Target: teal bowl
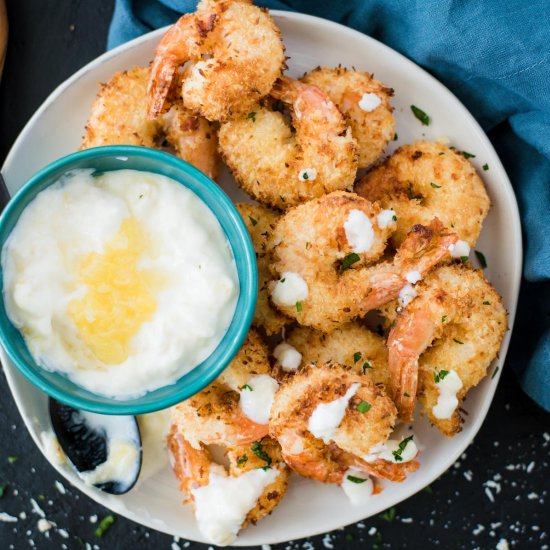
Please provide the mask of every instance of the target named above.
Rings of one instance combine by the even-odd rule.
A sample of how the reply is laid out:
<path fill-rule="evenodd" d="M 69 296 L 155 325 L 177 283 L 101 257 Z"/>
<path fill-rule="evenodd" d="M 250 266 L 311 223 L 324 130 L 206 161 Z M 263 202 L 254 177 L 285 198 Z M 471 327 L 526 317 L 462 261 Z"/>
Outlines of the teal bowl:
<path fill-rule="evenodd" d="M 0 286 L 2 293 L 0 304 L 0 340 L 8 356 L 17 369 L 33 384 L 51 397 L 76 408 L 102 414 L 136 415 L 163 409 L 188 398 L 203 389 L 221 373 L 239 350 L 251 324 L 257 297 L 258 276 L 254 250 L 246 227 L 234 205 L 225 193 L 203 173 L 191 165 L 167 153 L 142 147 L 128 146 L 107 146 L 83 150 L 59 159 L 42 169 L 23 185 L 9 202 L 0 219 L 0 245 L 3 246 L 26 206 L 43 190 L 55 182 L 68 171 L 79 169 L 93 169 L 98 172 L 128 169 L 157 173 L 172 179 L 194 192 L 209 208 L 218 220 L 231 246 L 236 265 L 240 287 L 240 291 L 234 315 L 230 326 L 217 347 L 209 357 L 174 383 L 148 392 L 141 396 L 129 399 L 118 399 L 95 394 L 74 383 L 64 374 L 46 370 L 35 362 L 27 347 L 23 337 L 7 316 L 3 296 L 3 274 L 0 267 Z"/>

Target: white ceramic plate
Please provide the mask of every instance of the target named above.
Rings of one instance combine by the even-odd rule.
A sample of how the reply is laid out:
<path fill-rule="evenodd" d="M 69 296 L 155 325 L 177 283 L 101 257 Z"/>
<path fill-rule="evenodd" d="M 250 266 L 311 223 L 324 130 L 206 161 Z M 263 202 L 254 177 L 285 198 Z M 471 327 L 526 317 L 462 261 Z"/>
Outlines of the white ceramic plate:
<path fill-rule="evenodd" d="M 517 204 L 511 185 L 499 159 L 485 134 L 466 109 L 445 87 L 405 57 L 365 35 L 329 21 L 296 13 L 272 12 L 282 32 L 289 60 L 289 73 L 296 76 L 318 65 L 334 66 L 340 63 L 375 73 L 376 77 L 395 89 L 394 105 L 399 139 L 391 148 L 420 138 L 435 139 L 445 136 L 458 148 L 475 154 L 473 161 L 485 180 L 493 205 L 485 224 L 477 248 L 485 253 L 489 266 L 485 272 L 502 296 L 512 325 L 516 308 L 522 260 L 521 233 Z M 401 484 L 389 484 L 365 506 L 355 508 L 339 488 L 294 478 L 284 500 L 271 516 L 244 531 L 235 545 L 254 545 L 282 542 L 329 531 L 377 513 L 411 496 L 442 474 L 461 454 L 479 430 L 492 400 L 500 373 L 493 379 L 487 377 L 468 397 L 466 407 L 469 413 L 462 432 L 452 439 L 446 439 L 421 419 L 415 422 L 415 433 L 425 448 L 420 459 L 421 468 Z M 163 30 L 158 30 L 106 53 L 83 68 L 53 92 L 25 127 L 7 158 L 2 172 L 12 193 L 36 171 L 49 162 L 78 148 L 90 106 L 96 95 L 98 83 L 107 81 L 115 72 L 149 62 Z M 175 478 L 167 466 L 141 480 L 133 491 L 121 497 L 113 497 L 87 487 L 68 469 L 51 463 L 65 478 L 93 499 L 118 513 L 146 526 L 188 539 L 206 542 L 197 529 L 190 507 L 182 505 Z M 28 429 L 39 448 L 44 451 L 39 435 L 50 428 L 45 396 L 24 379 L 1 353 L 9 385 Z M 412 103 L 424 109 L 433 120 L 428 127 L 422 126 L 409 110 Z M 226 173 L 223 186 L 236 201 L 246 198 Z M 502 368 L 510 338 L 508 331 L 497 363 Z M 145 446 L 145 463 L 155 461 Z M 485 162 L 491 167 L 486 173 L 480 170 Z"/>

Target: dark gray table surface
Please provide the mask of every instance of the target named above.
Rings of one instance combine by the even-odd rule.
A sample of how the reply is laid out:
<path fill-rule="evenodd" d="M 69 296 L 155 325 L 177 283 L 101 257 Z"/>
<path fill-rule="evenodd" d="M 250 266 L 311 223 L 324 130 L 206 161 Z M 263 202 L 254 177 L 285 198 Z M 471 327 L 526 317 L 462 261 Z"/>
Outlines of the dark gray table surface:
<path fill-rule="evenodd" d="M 397 506 L 395 510 L 327 535 L 275 546 L 274 549 L 304 549 L 423 548 L 469 549 L 505 547 L 502 538 L 513 548 L 548 548 L 550 531 L 549 481 L 550 417 L 522 393 L 509 366 L 505 366 L 495 399 L 480 433 L 458 462 L 427 489 Z M 81 549 L 88 543 L 94 548 L 110 549 L 163 548 L 208 548 L 202 545 L 174 539 L 119 517 L 102 538 L 95 537 L 93 518 L 106 516 L 109 512 L 63 482 L 67 494 L 62 494 L 55 485 L 60 478 L 35 447 L 23 424 L 2 373 L 0 379 L 0 488 L 7 484 L 0 500 L 0 511 L 18 518 L 13 524 L 0 521 L 0 548 Z M 112 12 L 112 1 L 52 0 L 8 0 L 10 39 L 4 76 L 0 86 L 0 162 L 4 158 L 23 125 L 53 89 L 76 70 L 103 52 L 108 23 Z M 33 509 L 30 499 L 34 499 L 57 528 L 41 534 L 37 525 L 39 517 Z M 516 346 L 528 335 L 520 330 L 514 336 Z"/>

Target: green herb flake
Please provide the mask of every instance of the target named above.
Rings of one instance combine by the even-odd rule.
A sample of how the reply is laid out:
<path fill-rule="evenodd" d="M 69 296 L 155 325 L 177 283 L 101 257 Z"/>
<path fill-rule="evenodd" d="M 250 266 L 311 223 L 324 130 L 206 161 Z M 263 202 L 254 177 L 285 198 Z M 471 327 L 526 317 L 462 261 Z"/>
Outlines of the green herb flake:
<path fill-rule="evenodd" d="M 240 456 L 237 461 L 237 466 L 240 467 L 247 462 L 248 458 L 246 454 L 244 454 Z"/>
<path fill-rule="evenodd" d="M 142 194 L 140 194 L 139 197 L 139 199 L 142 199 L 144 195 Z"/>
<path fill-rule="evenodd" d="M 344 537 L 345 540 L 349 542 L 353 542 L 354 540 L 353 534 L 349 533 L 346 533 Z"/>
<path fill-rule="evenodd" d="M 239 389 L 244 390 L 254 391 L 253 390 L 253 389 L 249 384 L 245 384 Z"/>
<path fill-rule="evenodd" d="M 461 345 L 462 345 L 464 344 L 465 343 L 455 338 L 453 338 L 453 341 Z"/>
<path fill-rule="evenodd" d="M 256 118 L 255 118 L 257 113 L 255 112 L 249 112 L 246 118 L 249 119 L 250 119 L 254 122 L 256 122 Z"/>
<path fill-rule="evenodd" d="M 392 217 L 393 222 L 394 221 L 397 221 L 397 216 L 394 214 Z"/>
<path fill-rule="evenodd" d="M 302 312 L 302 305 L 301 301 L 297 301 L 295 305 L 296 305 L 296 308 L 297 312 Z"/>
<path fill-rule="evenodd" d="M 450 146 L 449 149 L 455 151 L 456 149 L 456 147 L 454 146 Z"/>
<path fill-rule="evenodd" d="M 306 250 L 307 250 L 311 248 L 311 244 L 308 240 L 308 242 L 306 242 L 305 246 Z"/>
<path fill-rule="evenodd" d="M 483 305 L 490 305 L 490 302 L 486 300 L 487 301 L 483 301 Z"/>
<path fill-rule="evenodd" d="M 268 466 L 271 466 L 272 462 L 272 461 L 271 457 L 267 454 L 263 448 L 261 441 L 254 442 L 251 448 L 255 455 L 262 460 L 266 462 Z"/>
<path fill-rule="evenodd" d="M 433 494 L 433 488 L 432 490 L 431 485 L 427 485 L 423 490 L 425 492 L 429 494 Z"/>
<path fill-rule="evenodd" d="M 363 374 L 365 374 L 367 369 L 371 369 L 373 368 L 371 364 L 367 361 L 366 360 L 363 364 L 362 368 Z"/>
<path fill-rule="evenodd" d="M 468 262 L 469 258 L 468 256 L 461 256 L 460 259 L 462 263 L 464 263 Z"/>
<path fill-rule="evenodd" d="M 18 461 L 18 457 L 16 456 L 8 456 L 7 460 L 9 464 L 13 464 Z"/>
<path fill-rule="evenodd" d="M 346 476 L 347 480 L 348 480 L 353 483 L 358 484 L 364 483 L 367 479 L 363 478 L 356 477 L 351 475 L 348 475 Z"/>
<path fill-rule="evenodd" d="M 258 469 L 260 469 L 264 471 L 267 471 L 271 469 L 271 466 L 262 466 L 257 468 Z"/>
<path fill-rule="evenodd" d="M 474 158 L 477 156 L 475 155 L 465 151 L 462 151 L 461 153 L 465 159 Z"/>
<path fill-rule="evenodd" d="M 111 514 L 102 519 L 97 528 L 95 529 L 94 533 L 97 538 L 101 538 L 112 525 L 115 521 L 115 517 Z"/>
<path fill-rule="evenodd" d="M 354 363 L 357 363 L 362 357 L 362 353 L 360 351 L 358 351 L 353 354 Z"/>
<path fill-rule="evenodd" d="M 398 139 L 398 135 L 396 132 L 394 135 L 393 141 L 397 141 Z"/>
<path fill-rule="evenodd" d="M 440 152 L 439 151 L 438 156 L 443 156 L 445 153 L 444 152 Z"/>
<path fill-rule="evenodd" d="M 361 413 L 363 414 L 367 412 L 371 409 L 371 404 L 365 401 L 361 401 L 357 407 L 357 410 Z"/>
<path fill-rule="evenodd" d="M 395 519 L 396 515 L 396 511 L 395 507 L 390 508 L 380 515 L 381 519 L 383 519 L 386 521 L 391 522 Z"/>
<path fill-rule="evenodd" d="M 426 125 L 426 126 L 430 124 L 430 117 L 421 109 L 414 105 L 411 105 L 410 108 L 414 115 L 422 124 L 422 125 Z"/>
<path fill-rule="evenodd" d="M 358 254 L 354 253 L 349 253 L 351 254 L 346 255 L 343 260 L 340 268 L 340 272 L 343 272 L 350 268 L 353 264 L 359 261 L 360 261 L 360 257 Z"/>
<path fill-rule="evenodd" d="M 442 370 L 434 372 L 434 379 L 435 383 L 437 383 L 443 380 L 449 373 L 449 371 L 445 370 L 442 369 Z"/>
<path fill-rule="evenodd" d="M 485 257 L 483 253 L 477 250 L 475 250 L 475 254 L 479 262 L 482 269 L 483 269 L 487 268 L 487 264 L 488 265 Z"/>
<path fill-rule="evenodd" d="M 309 175 L 308 175 L 307 171 L 304 171 L 302 175 L 303 180 L 307 180 L 309 179 Z"/>
<path fill-rule="evenodd" d="M 487 171 L 489 170 L 489 166 L 486 162 L 482 167 L 483 171 Z"/>
<path fill-rule="evenodd" d="M 497 374 L 499 370 L 499 366 L 496 366 L 493 373 L 491 377 L 491 379 L 494 379 Z"/>
<path fill-rule="evenodd" d="M 433 182 L 431 182 L 430 185 L 434 188 L 441 188 L 442 186 L 437 184 Z"/>
<path fill-rule="evenodd" d="M 286 278 L 283 278 L 279 281 L 282 283 L 284 283 L 286 280 Z"/>
<path fill-rule="evenodd" d="M 444 323 L 446 321 L 447 317 L 445 314 L 443 317 L 442 315 L 441 322 Z"/>
<path fill-rule="evenodd" d="M 0 485 L 0 498 L 3 498 L 5 494 L 8 487 L 8 483 L 3 483 L 1 484 Z"/>
<path fill-rule="evenodd" d="M 46 500 L 46 496 L 42 494 L 38 496 L 38 498 L 41 502 L 42 501 Z"/>
<path fill-rule="evenodd" d="M 252 224 L 252 226 L 256 226 L 258 222 L 258 221 L 251 216 L 248 216 L 250 221 Z"/>
<path fill-rule="evenodd" d="M 406 397 L 410 398 L 410 394 L 409 394 L 405 392 L 404 395 Z"/>
<path fill-rule="evenodd" d="M 403 452 L 408 444 L 413 438 L 413 436 L 411 435 L 400 442 L 398 446 L 398 450 L 392 451 L 392 455 L 393 455 L 396 462 L 399 462 L 403 460 L 402 455 Z"/>

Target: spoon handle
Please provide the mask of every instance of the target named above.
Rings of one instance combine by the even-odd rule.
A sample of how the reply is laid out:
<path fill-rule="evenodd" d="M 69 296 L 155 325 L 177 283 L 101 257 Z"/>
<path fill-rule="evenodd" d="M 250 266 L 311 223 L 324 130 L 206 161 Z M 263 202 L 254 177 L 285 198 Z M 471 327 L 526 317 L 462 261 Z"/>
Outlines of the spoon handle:
<path fill-rule="evenodd" d="M 3 211 L 6 205 L 10 199 L 10 195 L 4 180 L 1 173 L 0 174 L 0 213 Z"/>

